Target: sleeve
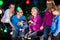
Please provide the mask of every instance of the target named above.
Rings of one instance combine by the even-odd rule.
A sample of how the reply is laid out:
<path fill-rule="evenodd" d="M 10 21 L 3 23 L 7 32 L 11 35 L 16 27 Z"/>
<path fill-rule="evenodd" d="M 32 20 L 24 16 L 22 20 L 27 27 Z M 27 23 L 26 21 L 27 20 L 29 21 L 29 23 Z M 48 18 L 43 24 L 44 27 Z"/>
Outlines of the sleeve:
<path fill-rule="evenodd" d="M 15 21 L 13 16 L 11 19 L 13 25 L 16 26 L 15 24 L 17 23 Z"/>
<path fill-rule="evenodd" d="M 47 17 L 46 13 L 47 15 L 47 11 L 43 14 L 45 14 L 44 19 L 42 25 L 43 27 L 45 24 L 45 22 Z"/>
<path fill-rule="evenodd" d="M 56 22 L 53 21 L 55 20 L 53 20 L 51 28 L 51 31 L 49 31 L 53 33 L 55 31 L 56 27 Z"/>
<path fill-rule="evenodd" d="M 18 29 L 17 26 L 14 15 L 11 19 L 11 21 L 12 25 L 16 28 L 14 29 Z"/>
<path fill-rule="evenodd" d="M 57 36 L 59 34 L 60 30 L 60 17 L 59 15 L 58 21 L 57 28 L 54 34 Z"/>
<path fill-rule="evenodd" d="M 7 16 L 5 16 L 8 21 L 10 21 L 10 14 L 8 10 L 6 12 L 5 10 L 5 15 Z"/>
<path fill-rule="evenodd" d="M 8 14 L 7 9 L 4 13 L 4 14 L 2 18 L 2 19 L 6 18 L 7 14 Z"/>
<path fill-rule="evenodd" d="M 29 31 L 32 31 L 32 27 L 33 26 L 29 25 Z"/>

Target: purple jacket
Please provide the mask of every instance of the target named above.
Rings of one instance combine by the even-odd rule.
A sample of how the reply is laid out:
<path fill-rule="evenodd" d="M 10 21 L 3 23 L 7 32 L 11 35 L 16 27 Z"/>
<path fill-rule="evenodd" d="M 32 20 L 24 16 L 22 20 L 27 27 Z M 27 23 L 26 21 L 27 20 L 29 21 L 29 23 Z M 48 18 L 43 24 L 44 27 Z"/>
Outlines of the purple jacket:
<path fill-rule="evenodd" d="M 29 25 L 29 30 L 36 31 L 40 30 L 40 26 L 42 25 L 42 20 L 40 15 L 37 15 L 35 19 L 34 16 L 31 16 L 30 19 L 31 20 L 34 22 L 33 24 Z"/>
<path fill-rule="evenodd" d="M 46 10 L 45 13 L 44 20 L 42 24 L 42 26 L 47 25 L 47 26 L 51 26 L 52 24 L 52 22 L 54 15 L 52 14 L 53 13 Z"/>

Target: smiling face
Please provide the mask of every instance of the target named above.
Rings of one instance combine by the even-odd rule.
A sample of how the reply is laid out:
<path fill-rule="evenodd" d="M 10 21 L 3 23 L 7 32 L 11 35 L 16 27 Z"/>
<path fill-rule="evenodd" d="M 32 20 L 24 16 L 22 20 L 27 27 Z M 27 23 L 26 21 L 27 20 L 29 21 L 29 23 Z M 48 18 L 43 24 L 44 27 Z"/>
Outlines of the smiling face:
<path fill-rule="evenodd" d="M 23 15 L 23 11 L 21 9 L 18 13 L 17 11 L 17 15 L 22 16 Z"/>
<path fill-rule="evenodd" d="M 59 15 L 59 13 L 56 9 L 54 12 L 53 10 L 53 15 Z"/>
<path fill-rule="evenodd" d="M 56 10 L 54 11 L 53 12 L 54 15 L 59 15 L 60 13 L 60 5 L 58 5 L 57 7 L 56 5 Z"/>
<path fill-rule="evenodd" d="M 33 8 L 31 10 L 31 14 L 34 16 L 36 16 L 38 12 L 37 9 Z"/>

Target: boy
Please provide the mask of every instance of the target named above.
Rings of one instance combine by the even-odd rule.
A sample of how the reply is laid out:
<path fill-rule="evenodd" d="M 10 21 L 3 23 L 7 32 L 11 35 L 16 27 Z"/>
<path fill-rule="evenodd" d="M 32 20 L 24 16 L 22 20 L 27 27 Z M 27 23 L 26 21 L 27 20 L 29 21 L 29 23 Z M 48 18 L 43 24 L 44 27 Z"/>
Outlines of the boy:
<path fill-rule="evenodd" d="M 14 27 L 12 31 L 13 32 L 12 39 L 12 40 L 16 40 L 15 39 L 19 34 L 19 37 L 23 37 L 25 33 L 25 29 L 27 28 L 26 22 L 25 24 L 26 19 L 24 15 L 23 16 L 23 12 L 21 8 L 19 7 L 17 7 L 17 14 L 13 16 L 11 20 L 12 20 L 12 23 Z"/>

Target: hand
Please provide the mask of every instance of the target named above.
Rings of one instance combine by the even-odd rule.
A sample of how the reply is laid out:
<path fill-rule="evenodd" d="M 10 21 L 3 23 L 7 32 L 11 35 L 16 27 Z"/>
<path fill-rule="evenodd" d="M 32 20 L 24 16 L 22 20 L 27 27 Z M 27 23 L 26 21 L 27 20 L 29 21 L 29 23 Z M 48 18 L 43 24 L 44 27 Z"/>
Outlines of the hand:
<path fill-rule="evenodd" d="M 33 21 L 31 20 L 28 22 L 33 24 Z"/>
<path fill-rule="evenodd" d="M 33 31 L 29 31 L 29 35 L 31 32 Z"/>
<path fill-rule="evenodd" d="M 41 25 L 40 30 L 43 30 L 45 28 L 42 26 Z"/>
<path fill-rule="evenodd" d="M 23 28 L 22 31 L 23 32 L 26 30 Z"/>
<path fill-rule="evenodd" d="M 1 22 L 4 23 L 4 19 L 1 19 Z"/>
<path fill-rule="evenodd" d="M 20 25 L 23 25 L 24 23 L 24 21 L 22 21 L 21 20 Z"/>
<path fill-rule="evenodd" d="M 18 22 L 18 25 L 22 25 L 23 24 L 23 20 L 22 22 Z"/>
<path fill-rule="evenodd" d="M 12 27 L 12 30 L 15 30 L 15 27 Z"/>

